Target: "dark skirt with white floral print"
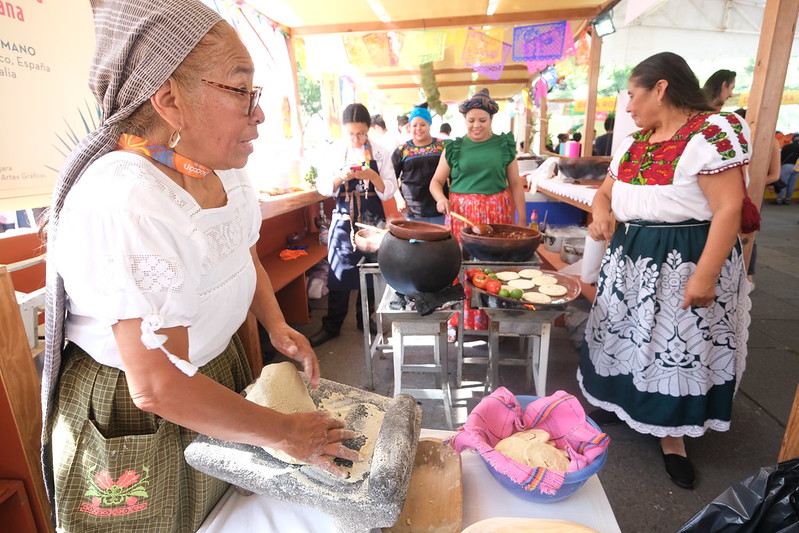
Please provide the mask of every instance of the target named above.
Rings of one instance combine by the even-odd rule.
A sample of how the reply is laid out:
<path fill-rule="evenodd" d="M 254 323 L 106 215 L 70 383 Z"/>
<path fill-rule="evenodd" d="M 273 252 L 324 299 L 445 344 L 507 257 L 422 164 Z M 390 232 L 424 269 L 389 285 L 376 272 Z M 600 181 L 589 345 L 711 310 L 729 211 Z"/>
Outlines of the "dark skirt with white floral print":
<path fill-rule="evenodd" d="M 681 309 L 685 284 L 694 271 L 708 237 L 709 223 L 692 220 L 674 224 L 639 222 L 618 225 L 602 262 L 597 295 L 587 324 L 577 377 L 588 401 L 595 406 L 614 412 L 634 430 L 659 437 L 700 436 L 708 429 L 723 431 L 729 429 L 733 399 L 745 366 L 750 304 L 740 243 L 736 244 L 723 266 L 716 287 L 716 299 L 710 306 Z"/>

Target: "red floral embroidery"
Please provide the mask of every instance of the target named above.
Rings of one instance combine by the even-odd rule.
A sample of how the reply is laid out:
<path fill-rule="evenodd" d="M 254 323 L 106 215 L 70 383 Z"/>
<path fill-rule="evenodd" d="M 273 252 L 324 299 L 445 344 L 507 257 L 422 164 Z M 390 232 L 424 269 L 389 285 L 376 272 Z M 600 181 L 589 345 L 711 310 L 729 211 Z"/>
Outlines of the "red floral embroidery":
<path fill-rule="evenodd" d="M 654 164 L 648 169 L 641 172 L 642 175 L 645 179 L 645 185 L 668 185 L 672 183 L 673 177 L 673 168 L 670 162 L 667 162 L 663 164 Z"/>
<path fill-rule="evenodd" d="M 728 138 L 727 140 L 726 138 L 721 140 L 717 143 L 716 147 L 718 152 L 724 152 L 732 149 L 733 147 L 732 143 Z"/>
<path fill-rule="evenodd" d="M 702 133 L 706 139 L 711 139 L 717 135 L 721 132 L 721 128 L 716 125 L 710 125 L 703 129 Z"/>
<path fill-rule="evenodd" d="M 652 161 L 655 162 L 671 162 L 681 154 L 684 146 L 684 142 L 667 141 L 661 144 L 660 148 L 653 152 Z"/>
<path fill-rule="evenodd" d="M 89 502 L 82 502 L 78 511 L 98 516 L 113 516 L 124 515 L 146 510 L 149 502 L 139 502 L 139 498 L 149 498 L 145 487 L 149 484 L 149 467 L 142 467 L 143 476 L 134 470 L 126 470 L 117 480 L 113 479 L 107 470 L 102 470 L 94 474 L 89 481 L 89 487 L 83 495 L 91 498 Z"/>

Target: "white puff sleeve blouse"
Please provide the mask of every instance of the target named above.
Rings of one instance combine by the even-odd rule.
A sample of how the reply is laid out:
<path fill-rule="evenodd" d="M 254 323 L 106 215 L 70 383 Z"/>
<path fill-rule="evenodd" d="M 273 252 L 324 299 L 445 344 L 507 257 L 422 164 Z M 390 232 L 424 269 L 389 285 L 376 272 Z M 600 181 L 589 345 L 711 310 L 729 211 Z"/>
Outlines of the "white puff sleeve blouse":
<path fill-rule="evenodd" d="M 261 219 L 255 192 L 243 171 L 217 171 L 227 195 L 226 206 L 202 210 L 192 197 L 148 160 L 138 155 L 117 151 L 105 155 L 90 166 L 66 198 L 56 233 L 49 246 L 48 264 L 63 277 L 67 298 L 66 334 L 69 340 L 76 343 L 98 362 L 124 370 L 111 326 L 121 319 L 142 318 L 142 342 L 152 348 L 164 339 L 153 334 L 158 329 L 179 326 L 188 327 L 190 363 L 198 368 L 221 353 L 245 318 L 254 294 L 256 277 L 249 249 L 258 240 Z"/>

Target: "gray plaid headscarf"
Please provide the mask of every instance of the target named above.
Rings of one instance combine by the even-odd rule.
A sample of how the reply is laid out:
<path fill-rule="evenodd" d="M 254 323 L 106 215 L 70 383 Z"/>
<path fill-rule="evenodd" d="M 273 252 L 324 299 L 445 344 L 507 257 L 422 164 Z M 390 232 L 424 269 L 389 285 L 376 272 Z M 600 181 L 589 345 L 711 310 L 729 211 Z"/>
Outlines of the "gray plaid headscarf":
<path fill-rule="evenodd" d="M 197 0 L 91 0 L 95 23 L 96 46 L 89 76 L 89 85 L 102 109 L 101 127 L 85 137 L 68 156 L 57 179 L 52 200 L 48 233 L 51 241 L 57 235 L 59 214 L 69 191 L 89 166 L 100 157 L 114 150 L 122 132 L 120 124 L 153 95 L 214 25 L 222 20 L 218 14 Z M 61 354 L 64 342 L 65 296 L 63 280 L 51 267 L 47 273 L 44 375 L 42 382 L 43 437 L 43 463 L 46 487 L 55 513 L 52 468 L 49 452 L 50 417 L 61 364 Z"/>

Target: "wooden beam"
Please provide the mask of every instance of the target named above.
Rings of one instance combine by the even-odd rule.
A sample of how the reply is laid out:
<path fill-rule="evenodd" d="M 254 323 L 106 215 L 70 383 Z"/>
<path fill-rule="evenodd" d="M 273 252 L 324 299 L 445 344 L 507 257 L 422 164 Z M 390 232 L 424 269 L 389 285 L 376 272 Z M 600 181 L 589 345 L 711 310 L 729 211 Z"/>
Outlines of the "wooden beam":
<path fill-rule="evenodd" d="M 546 95 L 540 99 L 540 114 L 538 131 L 539 129 L 539 154 L 543 154 L 547 152 L 546 145 L 546 138 L 548 134 L 547 100 Z M 531 98 L 534 98 L 534 94 L 535 88 L 531 88 Z"/>
<path fill-rule="evenodd" d="M 778 115 L 799 12 L 799 0 L 767 0 L 764 11 L 756 62 L 746 119 L 752 128 L 752 152 L 748 169 L 750 180 L 748 191 L 752 201 L 758 208 L 762 203 L 766 176 L 769 164 Z M 743 236 L 745 262 L 748 266 L 754 242 L 754 235 Z"/>
<path fill-rule="evenodd" d="M 344 23 L 298 26 L 291 28 L 291 35 L 296 36 L 364 32 L 400 30 L 414 30 L 455 27 L 461 28 L 488 25 L 494 26 L 506 24 L 508 25 L 526 23 L 534 24 L 566 20 L 592 19 L 601 12 L 603 8 L 591 7 L 578 7 L 567 9 L 554 9 L 515 13 L 507 13 L 491 15 L 468 15 L 464 16 L 384 22 L 378 21 Z"/>
<path fill-rule="evenodd" d="M 294 43 L 294 38 L 289 34 L 286 39 L 287 48 L 294 86 L 294 101 L 293 105 L 299 130 L 300 141 L 300 156 L 304 156 L 304 134 L 301 110 L 299 87 L 299 82 L 297 64 Z"/>
<path fill-rule="evenodd" d="M 419 69 L 401 70 L 383 71 L 363 72 L 363 75 L 369 78 L 380 77 L 392 77 L 414 75 L 422 75 Z M 434 69 L 435 75 L 462 74 L 475 73 L 474 67 L 464 67 L 462 68 L 446 68 Z M 503 66 L 503 72 L 512 71 L 528 71 L 528 67 L 523 64 L 511 64 Z"/>
<path fill-rule="evenodd" d="M 591 35 L 588 80 L 588 92 L 586 106 L 584 126 L 584 133 L 582 141 L 582 157 L 591 156 L 592 152 L 594 137 L 594 127 L 596 111 L 598 80 L 599 75 L 602 43 L 602 39 L 597 35 L 595 30 L 591 30 Z"/>
<path fill-rule="evenodd" d="M 447 81 L 436 82 L 437 87 L 452 87 L 476 85 L 489 85 L 506 84 L 508 85 L 519 84 L 523 85 L 529 83 L 529 79 L 525 78 L 512 78 L 514 79 L 496 80 L 469 80 Z M 381 90 L 404 89 L 421 87 L 419 84 L 409 83 L 399 83 L 395 84 L 379 84 L 374 87 Z"/>

